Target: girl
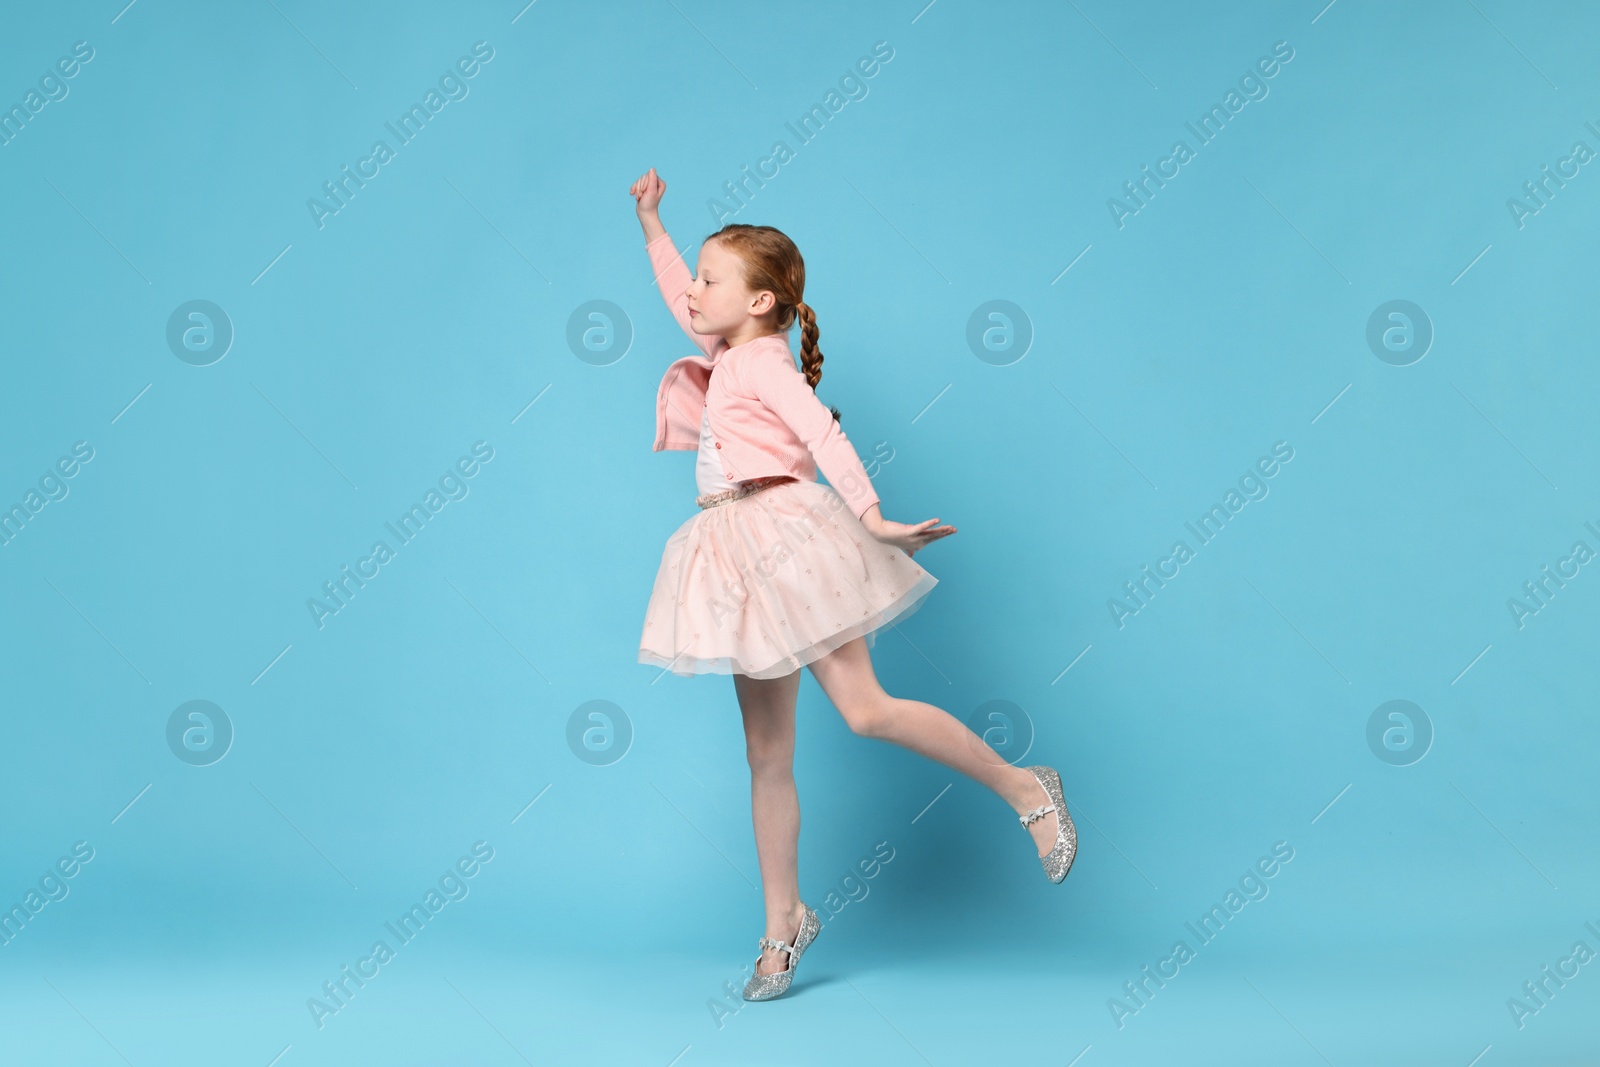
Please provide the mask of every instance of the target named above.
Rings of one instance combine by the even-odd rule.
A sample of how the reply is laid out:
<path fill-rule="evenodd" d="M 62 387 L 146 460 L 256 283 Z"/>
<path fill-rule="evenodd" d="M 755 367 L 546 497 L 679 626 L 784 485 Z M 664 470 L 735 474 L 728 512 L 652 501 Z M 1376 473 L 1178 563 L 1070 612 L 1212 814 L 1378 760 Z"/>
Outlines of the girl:
<path fill-rule="evenodd" d="M 766 930 L 744 999 L 766 1001 L 785 992 L 821 921 L 799 897 L 797 871 L 798 805 L 793 760 L 799 668 L 806 665 L 854 733 L 903 745 L 986 784 L 1019 813 L 1051 882 L 1064 880 L 1076 853 L 1076 833 L 1054 768 L 1012 766 L 954 716 L 929 704 L 890 696 L 878 685 L 869 656 L 876 630 L 915 611 L 938 581 L 910 558 L 918 549 L 957 530 L 935 518 L 912 526 L 885 519 L 862 463 L 832 412 L 814 394 L 823 363 L 814 311 L 802 301 L 805 273 L 800 252 L 774 228 L 732 223 L 705 239 L 693 279 L 658 217 L 665 186 L 653 168 L 630 187 L 662 297 L 677 321 L 702 352 L 671 363 L 658 390 L 656 449 L 697 449 L 698 513 L 669 536 L 647 609 L 638 659 L 682 674 L 731 673 L 743 719 L 752 778 L 752 814 L 765 900 Z M 803 374 L 795 367 L 786 333 L 797 318 L 801 325 Z M 819 466 L 830 484 L 816 482 Z"/>

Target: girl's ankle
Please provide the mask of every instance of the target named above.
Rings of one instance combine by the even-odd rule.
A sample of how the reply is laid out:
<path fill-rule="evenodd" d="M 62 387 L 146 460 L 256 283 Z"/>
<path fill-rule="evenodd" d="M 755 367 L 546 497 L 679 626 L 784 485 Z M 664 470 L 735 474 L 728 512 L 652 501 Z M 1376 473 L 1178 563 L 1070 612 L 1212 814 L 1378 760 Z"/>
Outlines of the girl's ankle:
<path fill-rule="evenodd" d="M 1006 798 L 1015 811 L 1021 814 L 1048 801 L 1039 799 L 1048 795 L 1045 789 L 1032 772 L 1022 768 L 1015 768 L 1020 773 L 1016 780 L 1017 800 Z"/>
<path fill-rule="evenodd" d="M 774 932 L 769 928 L 766 936 L 779 940 L 787 941 L 794 935 L 795 931 L 804 918 L 805 904 L 797 901 L 780 921 L 781 930 Z"/>

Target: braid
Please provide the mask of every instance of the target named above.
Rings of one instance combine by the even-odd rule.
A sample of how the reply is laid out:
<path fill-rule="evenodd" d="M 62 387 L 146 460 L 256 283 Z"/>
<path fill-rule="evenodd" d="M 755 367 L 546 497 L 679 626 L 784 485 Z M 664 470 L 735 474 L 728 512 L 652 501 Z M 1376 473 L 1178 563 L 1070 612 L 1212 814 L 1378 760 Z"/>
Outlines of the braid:
<path fill-rule="evenodd" d="M 823 357 L 818 347 L 819 332 L 814 311 L 802 300 L 805 284 L 804 260 L 791 240 L 776 228 L 731 222 L 706 239 L 716 241 L 739 258 L 745 284 L 751 292 L 770 291 L 775 300 L 772 324 L 776 332 L 786 334 L 798 320 L 801 328 L 801 370 L 803 376 L 814 392 L 821 378 Z M 829 408 L 834 421 L 841 419 L 837 408 Z"/>
<path fill-rule="evenodd" d="M 804 378 L 814 391 L 819 383 L 822 373 L 823 356 L 816 343 L 820 334 L 813 309 L 801 301 L 797 301 L 795 307 L 802 334 L 801 355 L 801 367 Z M 837 408 L 829 408 L 835 421 L 840 421 L 840 414 Z"/>

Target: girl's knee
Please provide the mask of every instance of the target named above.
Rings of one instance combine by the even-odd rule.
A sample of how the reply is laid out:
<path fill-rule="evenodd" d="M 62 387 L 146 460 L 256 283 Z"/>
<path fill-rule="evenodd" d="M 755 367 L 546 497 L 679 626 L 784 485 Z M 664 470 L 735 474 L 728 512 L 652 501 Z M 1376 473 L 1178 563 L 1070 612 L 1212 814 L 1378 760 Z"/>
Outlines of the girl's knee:
<path fill-rule="evenodd" d="M 764 742 L 747 740 L 747 760 L 753 774 L 792 774 L 794 750 L 792 742 Z"/>
<path fill-rule="evenodd" d="M 890 700 L 885 696 L 877 698 L 866 698 L 852 701 L 838 709 L 853 733 L 861 737 L 880 738 L 886 737 L 890 714 Z"/>

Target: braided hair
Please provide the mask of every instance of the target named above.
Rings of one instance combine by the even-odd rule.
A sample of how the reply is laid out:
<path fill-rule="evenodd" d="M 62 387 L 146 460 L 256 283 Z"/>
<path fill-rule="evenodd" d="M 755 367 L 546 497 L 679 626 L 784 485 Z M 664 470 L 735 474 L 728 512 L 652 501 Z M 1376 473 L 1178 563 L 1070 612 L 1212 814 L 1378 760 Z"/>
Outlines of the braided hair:
<path fill-rule="evenodd" d="M 785 333 L 798 321 L 801 328 L 801 373 L 814 392 L 822 375 L 823 356 L 817 344 L 819 331 L 813 309 L 802 301 L 806 271 L 801 253 L 789 237 L 774 227 L 735 223 L 726 226 L 706 239 L 718 241 L 741 260 L 746 287 L 752 291 L 768 290 L 774 294 L 777 329 Z M 838 408 L 829 408 L 836 422 L 841 418 Z"/>

